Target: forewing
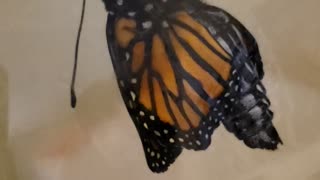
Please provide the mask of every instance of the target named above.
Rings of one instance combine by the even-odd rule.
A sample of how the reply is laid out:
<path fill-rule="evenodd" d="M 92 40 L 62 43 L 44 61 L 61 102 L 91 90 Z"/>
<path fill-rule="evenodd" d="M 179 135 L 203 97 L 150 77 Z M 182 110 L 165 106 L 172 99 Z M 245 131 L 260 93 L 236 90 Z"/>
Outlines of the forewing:
<path fill-rule="evenodd" d="M 226 116 L 224 109 L 229 107 L 224 106 L 224 99 L 228 94 L 229 87 L 228 83 L 231 73 L 231 64 L 232 53 L 228 52 L 217 38 L 213 36 L 208 28 L 209 20 L 199 21 L 189 11 L 180 11 L 161 21 L 151 21 L 156 28 L 149 27 L 151 22 L 142 18 L 117 17 L 113 15 L 109 15 L 107 28 L 108 46 L 123 99 L 139 133 L 150 169 L 155 172 L 165 171 L 181 152 L 182 147 L 195 150 L 204 150 L 210 145 L 212 132 Z"/>
<path fill-rule="evenodd" d="M 107 36 L 108 46 L 113 65 L 122 96 L 131 117 L 137 129 L 141 139 L 149 168 L 154 172 L 161 172 L 166 171 L 169 165 L 175 161 L 176 157 L 182 152 L 182 147 L 169 140 L 171 137 L 175 137 L 175 128 L 168 123 L 159 120 L 159 117 L 149 110 L 151 106 L 151 100 L 154 105 L 154 96 L 150 97 L 153 90 L 149 88 L 153 82 L 149 73 L 146 69 L 151 55 L 150 50 L 152 41 L 150 40 L 149 35 L 145 35 L 141 38 L 137 37 L 136 31 L 140 28 L 137 20 L 133 18 L 119 17 L 109 14 L 107 26 Z M 166 142 L 164 139 L 166 136 Z"/>

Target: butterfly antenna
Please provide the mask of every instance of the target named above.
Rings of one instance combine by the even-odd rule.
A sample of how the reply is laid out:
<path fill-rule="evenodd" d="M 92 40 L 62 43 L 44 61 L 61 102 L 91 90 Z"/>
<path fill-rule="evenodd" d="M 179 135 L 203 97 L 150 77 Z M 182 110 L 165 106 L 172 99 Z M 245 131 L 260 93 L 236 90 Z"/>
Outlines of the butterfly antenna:
<path fill-rule="evenodd" d="M 81 18 L 78 30 L 77 41 L 76 39 L 75 55 L 73 71 L 72 77 L 71 88 L 71 107 L 74 108 L 76 107 L 77 100 L 75 90 L 74 91 L 76 76 L 78 60 L 78 56 L 79 46 L 81 35 L 82 29 L 84 18 L 86 4 L 86 0 L 83 0 L 82 11 Z"/>

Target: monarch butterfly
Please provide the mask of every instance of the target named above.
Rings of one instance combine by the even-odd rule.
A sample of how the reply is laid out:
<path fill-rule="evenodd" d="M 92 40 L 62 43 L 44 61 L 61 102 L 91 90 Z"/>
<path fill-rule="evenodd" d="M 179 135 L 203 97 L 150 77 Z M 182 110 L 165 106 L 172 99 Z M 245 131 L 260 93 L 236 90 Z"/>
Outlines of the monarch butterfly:
<path fill-rule="evenodd" d="M 143 147 L 147 163 L 152 172 L 165 172 L 180 154 L 183 148 L 197 151 L 207 149 L 211 142 L 211 135 L 221 122 L 228 131 L 244 142 L 248 147 L 275 150 L 282 141 L 272 123 L 273 113 L 269 108 L 270 102 L 266 95 L 266 90 L 261 81 L 264 75 L 263 67 L 258 46 L 254 38 L 243 25 L 228 13 L 219 8 L 205 4 L 199 0 L 103 0 L 108 14 L 107 30 L 106 31 L 109 51 L 122 96 L 128 111 L 138 131 Z M 72 87 L 72 104 L 74 108 L 76 101 L 74 91 L 75 74 L 79 39 L 83 20 L 84 7 L 78 37 Z"/>

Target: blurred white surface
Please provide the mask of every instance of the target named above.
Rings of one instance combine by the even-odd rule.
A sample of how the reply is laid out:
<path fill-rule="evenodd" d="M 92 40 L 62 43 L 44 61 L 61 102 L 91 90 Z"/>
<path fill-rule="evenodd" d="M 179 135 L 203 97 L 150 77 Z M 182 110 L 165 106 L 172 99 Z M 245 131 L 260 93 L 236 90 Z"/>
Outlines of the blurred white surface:
<path fill-rule="evenodd" d="M 320 49 L 319 42 L 320 24 L 317 20 L 320 16 L 320 1 L 316 0 L 301 1 L 297 0 L 245 0 L 241 1 L 231 0 L 213 0 L 209 2 L 225 9 L 241 21 L 255 36 L 260 46 L 266 73 L 265 82 L 275 115 L 274 122 L 285 144 L 277 152 L 270 152 L 250 149 L 237 140 L 221 126 L 214 136 L 213 143 L 207 151 L 202 152 L 184 151 L 167 173 L 159 175 L 152 174 L 147 167 L 137 132 L 125 109 L 117 87 L 107 49 L 105 34 L 106 13 L 101 1 L 89 1 L 87 8 L 79 57 L 79 67 L 77 84 L 78 106 L 76 110 L 72 110 L 69 105 L 69 85 L 72 71 L 75 39 L 80 15 L 81 1 L 65 1 L 31 0 L 27 1 L 9 0 L 2 0 L 0 8 L 0 66 L 7 72 L 9 93 L 8 100 L 9 145 L 14 155 L 15 168 L 18 180 L 83 180 L 92 179 L 96 180 L 113 179 L 176 179 L 262 180 L 266 179 L 285 180 L 320 180 L 320 122 L 317 115 L 320 105 Z"/>

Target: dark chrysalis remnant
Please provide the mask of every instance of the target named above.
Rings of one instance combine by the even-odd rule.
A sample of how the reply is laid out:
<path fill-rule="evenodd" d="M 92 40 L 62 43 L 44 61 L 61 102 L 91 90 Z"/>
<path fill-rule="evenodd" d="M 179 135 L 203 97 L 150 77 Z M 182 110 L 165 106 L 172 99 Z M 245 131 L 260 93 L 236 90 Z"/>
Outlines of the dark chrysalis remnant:
<path fill-rule="evenodd" d="M 211 142 L 211 135 L 221 122 L 229 131 L 251 148 L 257 148 L 275 150 L 282 141 L 272 123 L 273 113 L 269 108 L 270 102 L 266 95 L 266 90 L 261 81 L 264 75 L 263 68 L 258 46 L 254 38 L 244 26 L 228 13 L 219 8 L 205 4 L 199 0 L 103 0 L 108 12 L 107 33 L 108 46 L 113 65 L 124 102 L 140 136 L 148 165 L 151 170 L 158 173 L 166 171 L 179 155 L 183 148 L 199 151 L 207 149 Z"/>

